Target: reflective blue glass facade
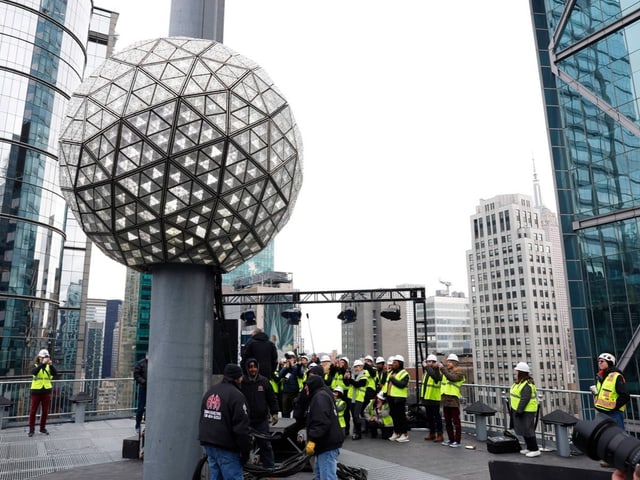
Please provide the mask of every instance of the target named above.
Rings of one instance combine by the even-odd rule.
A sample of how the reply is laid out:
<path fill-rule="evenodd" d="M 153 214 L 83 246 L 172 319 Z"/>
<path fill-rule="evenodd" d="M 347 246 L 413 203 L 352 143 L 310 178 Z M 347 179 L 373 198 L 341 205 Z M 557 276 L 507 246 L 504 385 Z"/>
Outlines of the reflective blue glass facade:
<path fill-rule="evenodd" d="M 100 56 L 105 57 L 118 14 L 98 9 L 92 10 L 92 0 L 0 0 L 0 377 L 29 373 L 31 362 L 40 348 L 45 347 L 50 350 L 59 370 L 66 376 L 74 376 L 82 364 L 84 338 L 83 303 L 86 299 L 88 271 L 87 239 L 67 209 L 59 188 L 58 175 L 58 135 L 68 100 L 82 79 L 85 69 L 90 70 Z"/>
<path fill-rule="evenodd" d="M 274 271 L 274 241 L 270 241 L 266 247 L 253 257 L 230 272 L 222 275 L 222 281 L 223 285 L 233 285 L 235 280 L 244 277 L 249 277 L 256 274 L 267 272 Z"/>
<path fill-rule="evenodd" d="M 24 374 L 40 347 L 47 347 L 53 350 L 60 290 L 62 248 L 64 239 L 65 203 L 59 191 L 57 176 L 57 138 L 67 100 L 81 80 L 86 59 L 86 46 L 91 14 L 91 2 L 86 0 L 25 1 L 0 3 L 0 376 Z M 70 326 L 75 320 L 69 317 L 67 321 Z"/>
<path fill-rule="evenodd" d="M 590 1 L 530 0 L 553 166 L 566 267 L 576 352 L 579 388 L 587 390 L 596 372 L 595 359 L 600 352 L 612 352 L 618 359 L 632 393 L 640 393 L 640 368 L 635 346 L 640 338 L 640 93 L 640 20 L 640 1 Z"/>

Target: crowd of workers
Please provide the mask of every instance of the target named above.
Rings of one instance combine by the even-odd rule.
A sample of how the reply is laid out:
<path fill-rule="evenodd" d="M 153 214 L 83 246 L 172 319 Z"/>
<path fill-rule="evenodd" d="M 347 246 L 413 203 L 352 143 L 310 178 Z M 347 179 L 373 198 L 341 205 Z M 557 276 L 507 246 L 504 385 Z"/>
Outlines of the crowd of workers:
<path fill-rule="evenodd" d="M 353 441 L 360 440 L 364 434 L 401 443 L 409 442 L 406 406 L 411 378 L 405 367 L 403 355 L 395 355 L 388 358 L 367 355 L 352 362 L 345 356 L 336 357 L 299 354 L 289 350 L 279 362 L 275 345 L 257 328 L 244 351 L 241 365 L 229 364 L 225 366 L 223 380 L 209 389 L 203 397 L 200 415 L 199 439 L 207 453 L 212 478 L 242 478 L 242 464 L 247 461 L 251 445 L 250 428 L 268 435 L 270 427 L 278 422 L 279 416 L 295 418 L 295 422 L 286 429 L 306 441 L 305 450 L 315 458 L 316 479 L 336 479 L 337 459 L 345 437 L 351 435 Z M 434 355 L 428 355 L 422 366 L 420 397 L 425 410 L 428 435 L 423 439 L 454 448 L 461 447 L 460 399 L 462 386 L 466 379 L 456 354 L 450 354 L 443 363 Z M 536 440 L 535 423 L 538 406 L 535 384 L 528 364 L 520 361 L 514 368 L 514 382 L 510 389 L 510 405 L 515 433 L 524 438 L 525 448 L 520 451 L 529 458 L 541 455 Z M 624 412 L 630 397 L 623 374 L 616 366 L 615 355 L 602 352 L 598 357 L 596 384 L 591 387 L 596 411 L 612 418 L 620 428 L 624 430 Z M 31 404 L 29 419 L 29 437 L 34 435 L 37 409 L 41 406 L 40 432 L 48 435 L 46 424 L 52 387 L 51 382 L 57 372 L 46 349 L 42 349 L 36 357 L 32 371 Z M 275 467 L 273 450 L 269 440 L 257 438 L 261 463 L 267 470 Z M 140 388 L 146 388 L 147 355 L 144 360 L 136 364 L 135 376 Z M 136 430 L 140 429 L 140 420 L 145 406 L 139 404 L 136 419 Z"/>
<path fill-rule="evenodd" d="M 353 441 L 360 440 L 364 435 L 401 443 L 409 442 L 406 406 L 411 379 L 402 354 L 386 358 L 368 355 L 351 361 L 348 357 L 287 352 L 279 362 L 269 341 L 265 342 L 259 329 L 254 334 L 258 339 L 246 349 L 252 356 L 244 356 L 240 366 L 231 364 L 227 365 L 223 382 L 211 388 L 203 398 L 200 422 L 200 440 L 207 450 L 211 470 L 220 473 L 229 466 L 229 432 L 220 433 L 219 429 L 232 427 L 237 439 L 235 454 L 237 472 L 248 458 L 250 443 L 248 426 L 267 434 L 270 425 L 278 422 L 277 411 L 284 417 L 292 417 L 296 421 L 286 429 L 306 441 L 305 451 L 314 456 L 316 479 L 336 479 L 337 459 L 344 440 L 350 435 Z M 462 386 L 466 379 L 456 354 L 449 354 L 443 362 L 434 355 L 429 355 L 422 365 L 423 376 L 420 380 L 420 397 L 425 410 L 428 433 L 423 439 L 454 448 L 461 447 L 460 399 Z M 535 385 L 529 364 L 519 361 L 514 370 L 514 382 L 510 389 L 510 404 L 514 431 L 524 439 L 525 447 L 519 452 L 529 457 L 541 456 L 534 431 L 538 404 Z M 615 359 L 612 354 L 602 353 L 598 360 L 600 368 L 597 384 L 593 388 L 595 408 L 620 422 L 625 405 L 629 398 L 621 372 L 615 368 Z M 273 452 L 268 441 L 259 446 L 263 452 L 260 459 L 266 468 L 274 468 Z M 235 383 L 238 387 L 231 397 L 226 383 Z M 265 368 L 254 356 L 260 356 L 269 368 Z M 225 417 L 232 418 L 231 423 L 216 421 Z M 221 413 L 223 404 L 234 409 Z M 240 419 L 243 410 L 247 419 Z"/>

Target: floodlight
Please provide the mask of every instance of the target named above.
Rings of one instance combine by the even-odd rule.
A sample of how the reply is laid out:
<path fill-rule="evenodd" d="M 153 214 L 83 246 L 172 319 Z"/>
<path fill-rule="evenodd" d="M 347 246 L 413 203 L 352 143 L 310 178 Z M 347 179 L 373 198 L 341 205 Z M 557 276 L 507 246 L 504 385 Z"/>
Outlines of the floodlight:
<path fill-rule="evenodd" d="M 297 307 L 293 307 L 295 308 L 288 309 L 282 312 L 281 311 L 281 316 L 288 320 L 287 323 L 289 325 L 299 325 L 301 318 L 301 310 Z"/>
<path fill-rule="evenodd" d="M 245 326 L 252 326 L 257 324 L 255 311 L 252 309 L 248 309 L 241 313 L 240 318 L 241 320 L 245 322 Z"/>
<path fill-rule="evenodd" d="M 386 319 L 393 321 L 397 321 L 401 319 L 400 312 L 400 308 L 397 304 L 394 304 L 390 305 L 381 311 L 381 316 Z"/>
<path fill-rule="evenodd" d="M 338 319 L 342 320 L 343 324 L 353 323 L 355 322 L 357 318 L 357 310 L 354 308 L 349 307 L 339 313 L 337 317 Z"/>

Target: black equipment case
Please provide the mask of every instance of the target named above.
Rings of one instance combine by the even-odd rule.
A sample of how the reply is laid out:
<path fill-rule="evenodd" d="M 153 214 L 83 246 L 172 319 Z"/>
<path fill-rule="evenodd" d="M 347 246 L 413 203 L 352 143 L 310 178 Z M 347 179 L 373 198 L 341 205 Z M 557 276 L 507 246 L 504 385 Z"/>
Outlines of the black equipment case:
<path fill-rule="evenodd" d="M 521 449 L 521 445 L 517 439 L 510 436 L 497 436 L 493 437 L 487 437 L 487 451 L 491 453 L 497 454 L 506 453 L 519 453 Z"/>

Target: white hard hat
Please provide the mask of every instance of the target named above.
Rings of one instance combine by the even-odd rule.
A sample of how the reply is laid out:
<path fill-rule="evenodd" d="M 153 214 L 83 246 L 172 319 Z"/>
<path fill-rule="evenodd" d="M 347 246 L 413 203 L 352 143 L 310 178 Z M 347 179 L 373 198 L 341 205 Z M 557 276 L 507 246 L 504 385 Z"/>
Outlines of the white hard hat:
<path fill-rule="evenodd" d="M 431 354 L 429 354 L 426 360 L 429 361 L 433 361 L 437 362 L 438 360 L 438 359 L 435 355 Z"/>
<path fill-rule="evenodd" d="M 341 386 L 335 386 L 337 387 L 333 388 L 333 391 L 336 391 L 340 393 L 343 393 L 343 390 Z"/>
<path fill-rule="evenodd" d="M 395 356 L 392 356 L 388 358 L 387 363 L 388 365 L 392 364 L 395 358 Z"/>
<path fill-rule="evenodd" d="M 350 363 L 349 358 L 345 356 L 340 357 L 340 360 L 344 360 L 348 365 Z"/>
<path fill-rule="evenodd" d="M 386 397 L 383 391 L 381 391 L 377 393 L 377 398 L 382 399 L 380 400 L 385 400 Z"/>
<path fill-rule="evenodd" d="M 320 362 L 330 362 L 331 360 L 331 358 L 327 355 L 325 354 L 320 357 Z"/>
<path fill-rule="evenodd" d="M 400 362 L 403 362 L 404 364 L 404 357 L 401 355 L 395 355 L 397 356 L 393 357 L 395 361 L 396 360 Z"/>
<path fill-rule="evenodd" d="M 312 362 L 308 364 L 308 367 L 311 368 L 315 366 L 316 366 L 318 365 L 314 362 Z"/>
<path fill-rule="evenodd" d="M 50 356 L 48 350 L 46 349 L 41 349 L 38 354 L 39 357 L 48 357 Z"/>
<path fill-rule="evenodd" d="M 359 360 L 355 360 L 353 364 L 353 367 L 360 366 L 364 366 L 364 364 L 361 360 L 357 359 Z"/>
<path fill-rule="evenodd" d="M 451 360 L 454 361 L 459 362 L 459 359 L 457 355 L 452 353 L 447 358 L 447 360 Z"/>
<path fill-rule="evenodd" d="M 614 366 L 616 361 L 615 356 L 609 353 L 601 353 L 598 358 L 599 359 L 603 359 L 607 361 L 608 362 L 612 363 Z"/>
<path fill-rule="evenodd" d="M 530 368 L 528 364 L 524 362 L 520 362 L 515 366 L 515 370 L 518 371 L 528 373 L 530 373 Z"/>
<path fill-rule="evenodd" d="M 369 360 L 373 362 L 374 359 L 373 358 L 371 355 L 366 355 L 364 358 L 364 360 Z"/>
<path fill-rule="evenodd" d="M 386 360 L 382 357 L 380 356 L 376 358 L 375 362 L 376 364 L 380 363 L 384 363 L 385 361 Z"/>

